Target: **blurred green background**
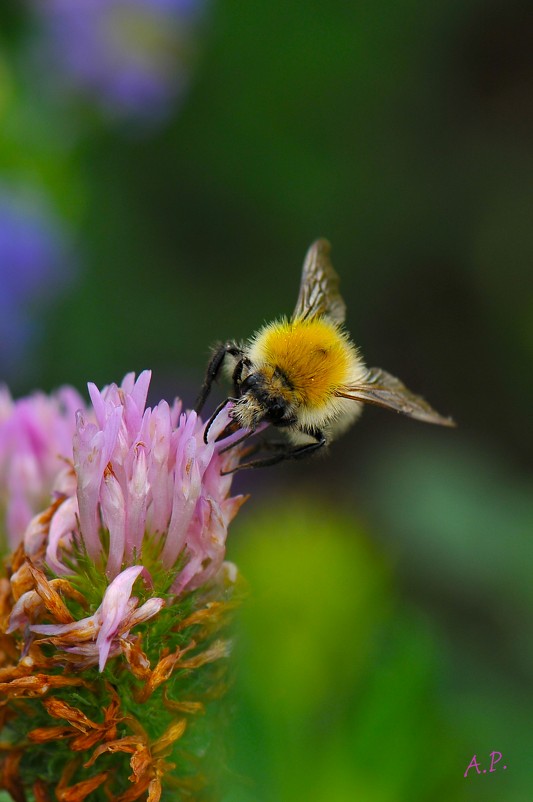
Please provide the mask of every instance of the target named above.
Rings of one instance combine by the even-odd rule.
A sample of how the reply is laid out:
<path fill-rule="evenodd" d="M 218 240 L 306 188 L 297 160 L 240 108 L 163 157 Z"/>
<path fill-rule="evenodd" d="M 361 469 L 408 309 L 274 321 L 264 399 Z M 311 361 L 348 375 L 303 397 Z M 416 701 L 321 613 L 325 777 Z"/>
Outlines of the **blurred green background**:
<path fill-rule="evenodd" d="M 16 396 L 40 388 L 118 381 L 127 371 L 153 368 L 152 400 L 178 394 L 192 404 L 213 341 L 248 337 L 262 322 L 292 312 L 305 250 L 317 236 L 329 237 L 348 308 L 348 327 L 369 364 L 384 366 L 458 422 L 457 431 L 436 429 L 369 408 L 360 423 L 321 459 L 237 476 L 236 487 L 253 495 L 233 527 L 229 552 L 249 581 L 250 595 L 239 624 L 232 718 L 224 734 L 227 767 L 220 781 L 226 802 L 391 802 L 446 801 L 524 802 L 532 796 L 533 528 L 531 399 L 533 388 L 533 236 L 531 192 L 533 173 L 533 35 L 529 3 L 510 0 L 327 2 L 217 0 L 201 7 L 192 0 L 109 0 L 116 37 L 97 43 L 111 21 L 103 18 L 92 42 L 76 40 L 93 3 L 79 2 L 79 20 L 63 19 L 60 0 L 39 9 L 29 1 L 0 5 L 0 372 Z M 117 90 L 113 82 L 139 47 L 142 56 Z M 474 754 L 487 774 L 463 776 Z M 164 52 L 150 84 L 139 74 Z M 493 750 L 504 755 L 493 773 L 488 771 Z M 154 7 L 175 17 L 147 19 Z M 117 48 L 107 60 L 97 48 Z"/>

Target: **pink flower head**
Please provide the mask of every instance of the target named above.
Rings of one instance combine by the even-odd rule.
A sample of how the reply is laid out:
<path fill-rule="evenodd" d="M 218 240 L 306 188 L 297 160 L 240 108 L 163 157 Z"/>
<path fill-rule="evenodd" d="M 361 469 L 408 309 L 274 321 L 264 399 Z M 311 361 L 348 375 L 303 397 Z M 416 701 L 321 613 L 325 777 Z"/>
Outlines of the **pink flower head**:
<path fill-rule="evenodd" d="M 228 441 L 214 442 L 230 420 L 227 413 L 218 416 L 207 445 L 203 439 L 203 424 L 194 411 L 183 412 L 177 400 L 171 408 L 165 400 L 153 408 L 145 408 L 151 373 L 145 370 L 136 380 L 134 374 L 127 374 L 120 387 L 114 384 L 99 390 L 89 383 L 95 423 L 82 412 L 78 413 L 73 447 L 76 490 L 57 510 L 51 520 L 46 561 L 58 575 L 69 573 L 65 561 L 72 563 L 72 536 L 82 542 L 90 559 L 97 564 L 104 562 L 107 578 L 112 581 L 125 568 L 143 563 L 147 540 L 157 544 L 160 562 L 166 570 L 177 571 L 172 588 L 175 593 L 196 588 L 216 575 L 224 559 L 227 526 L 244 500 L 242 496 L 228 498 L 232 477 L 222 473 L 235 467 L 239 458 L 238 447 L 221 454 L 221 449 Z M 108 550 L 102 544 L 108 539 Z"/>
<path fill-rule="evenodd" d="M 67 461 L 72 461 L 72 440 L 76 423 L 76 411 L 85 407 L 82 399 L 73 388 L 65 387 L 49 396 L 39 392 L 14 402 L 6 388 L 0 388 L 0 502 L 5 518 L 5 529 L 10 546 L 13 550 L 21 540 L 30 521 L 36 513 L 48 505 L 53 492 L 63 492 L 60 478 L 68 469 Z"/>
<path fill-rule="evenodd" d="M 71 431 L 61 447 L 71 460 L 67 477 L 56 476 L 56 483 L 61 489 L 49 509 L 34 516 L 27 527 L 23 542 L 31 576 L 41 578 L 33 590 L 26 562 L 16 574 L 19 595 L 9 621 L 8 631 L 25 630 L 27 637 L 44 639 L 69 655 L 69 660 L 81 667 L 98 664 L 102 671 L 108 659 L 127 649 L 130 628 L 156 615 L 166 603 L 156 592 L 177 597 L 212 580 L 219 583 L 223 573 L 227 527 L 244 500 L 242 496 L 230 497 L 231 471 L 238 464 L 240 431 L 223 437 L 231 417 L 228 409 L 220 413 L 210 428 L 208 444 L 204 443 L 204 426 L 194 411 L 183 412 L 179 400 L 170 407 L 166 400 L 148 409 L 146 403 L 151 374 L 146 370 L 137 377 L 128 373 L 120 387 L 114 384 L 99 390 L 89 383 L 92 410 L 84 410 L 78 399 L 68 394 Z M 59 596 L 68 587 L 75 595 L 96 569 L 96 580 L 82 596 L 95 613 L 76 621 Z M 35 437 L 32 441 L 34 461 L 49 459 L 48 444 Z M 148 590 L 141 601 L 132 595 L 134 583 L 142 575 Z M 49 583 L 39 565 L 56 575 Z M 34 432 L 24 416 L 28 431 Z"/>

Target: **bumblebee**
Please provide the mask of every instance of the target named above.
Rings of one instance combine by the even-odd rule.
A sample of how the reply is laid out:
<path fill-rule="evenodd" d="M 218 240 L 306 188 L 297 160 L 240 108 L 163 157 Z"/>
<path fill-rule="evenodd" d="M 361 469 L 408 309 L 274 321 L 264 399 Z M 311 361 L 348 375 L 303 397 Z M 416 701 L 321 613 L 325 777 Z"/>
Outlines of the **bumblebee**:
<path fill-rule="evenodd" d="M 451 418 L 441 416 L 421 397 L 413 393 L 399 380 L 380 368 L 367 368 L 360 353 L 343 327 L 346 308 L 339 291 L 339 278 L 330 261 L 330 243 L 323 238 L 311 245 L 305 258 L 297 304 L 290 319 L 284 318 L 264 326 L 246 343 L 227 342 L 217 345 L 213 351 L 195 409 L 201 410 L 220 371 L 226 372 L 233 382 L 234 396 L 227 398 L 217 409 L 206 426 L 204 436 L 206 443 L 210 426 L 221 411 L 228 403 L 231 421 L 219 439 L 240 429 L 245 430 L 244 439 L 269 424 L 285 431 L 287 436 L 283 443 L 267 444 L 275 452 L 262 458 L 239 464 L 237 469 L 269 466 L 286 459 L 303 458 L 321 449 L 347 429 L 358 418 L 365 403 L 383 407 L 427 423 L 445 426 L 455 426 Z"/>

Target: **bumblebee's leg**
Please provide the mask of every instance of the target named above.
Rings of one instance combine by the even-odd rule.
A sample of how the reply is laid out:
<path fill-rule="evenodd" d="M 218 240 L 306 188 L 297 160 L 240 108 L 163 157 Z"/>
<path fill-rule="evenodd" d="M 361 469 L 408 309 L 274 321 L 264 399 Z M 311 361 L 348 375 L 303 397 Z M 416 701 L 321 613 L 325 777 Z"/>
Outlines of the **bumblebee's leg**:
<path fill-rule="evenodd" d="M 217 378 L 225 358 L 229 354 L 239 358 L 239 362 L 242 361 L 242 350 L 239 346 L 232 342 L 217 345 L 213 352 L 207 367 L 205 377 L 197 399 L 195 405 L 195 410 L 198 414 L 203 407 L 211 389 L 213 381 Z"/>
<path fill-rule="evenodd" d="M 242 374 L 244 366 L 251 367 L 251 361 L 243 355 L 241 350 L 239 354 L 240 357 L 238 361 L 235 366 L 232 376 L 232 380 L 234 389 L 235 396 L 240 397 L 241 393 L 241 384 Z"/>
<path fill-rule="evenodd" d="M 286 451 L 288 447 L 287 441 L 283 441 L 279 440 L 275 441 L 261 438 L 261 439 L 252 445 L 247 447 L 243 455 L 247 457 L 252 456 L 261 451 Z M 220 449 L 219 453 L 223 454 L 242 442 L 254 433 L 253 431 L 249 431 L 248 433 L 238 440 L 237 440 L 230 445 Z"/>
<path fill-rule="evenodd" d="M 284 448 L 282 448 L 274 455 L 267 457 L 240 464 L 230 471 L 224 473 L 233 473 L 243 469 L 267 467 L 277 464 L 285 460 L 304 458 L 315 452 L 321 448 L 326 444 L 326 439 L 323 433 L 317 429 L 305 433 L 315 438 L 315 442 L 308 443 L 301 446 L 292 447 L 288 444 L 283 444 Z"/>

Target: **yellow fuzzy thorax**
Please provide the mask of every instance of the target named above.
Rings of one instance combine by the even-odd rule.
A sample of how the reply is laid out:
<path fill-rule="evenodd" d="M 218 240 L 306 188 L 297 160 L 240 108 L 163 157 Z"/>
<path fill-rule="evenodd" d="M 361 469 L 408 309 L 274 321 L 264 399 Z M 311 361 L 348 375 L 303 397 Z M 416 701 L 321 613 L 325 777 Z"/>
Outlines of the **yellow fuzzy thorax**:
<path fill-rule="evenodd" d="M 283 320 L 268 325 L 259 331 L 253 342 L 250 354 L 254 365 L 271 380 L 275 371 L 281 372 L 287 381 L 288 393 L 301 405 L 315 409 L 325 406 L 331 399 L 335 390 L 349 380 L 352 365 L 356 357 L 355 350 L 342 330 L 334 323 L 324 318 L 319 318 L 308 321 L 298 320 L 291 321 Z"/>

